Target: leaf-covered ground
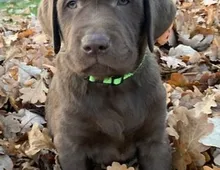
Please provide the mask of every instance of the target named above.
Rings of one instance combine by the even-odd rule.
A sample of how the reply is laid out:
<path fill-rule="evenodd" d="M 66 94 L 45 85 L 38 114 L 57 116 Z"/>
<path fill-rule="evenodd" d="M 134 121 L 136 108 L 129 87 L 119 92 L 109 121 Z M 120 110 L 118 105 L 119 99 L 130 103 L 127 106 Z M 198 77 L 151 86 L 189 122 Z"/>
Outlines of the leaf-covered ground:
<path fill-rule="evenodd" d="M 220 0 L 175 0 L 178 10 L 174 24 L 168 43 L 161 45 L 155 46 L 155 52 L 161 69 L 161 73 L 167 93 L 167 106 L 168 110 L 167 127 L 167 131 L 170 136 L 170 140 L 173 150 L 173 168 L 179 170 L 220 170 Z M 46 99 L 49 84 L 56 69 L 54 65 L 54 54 L 51 44 L 46 36 L 42 32 L 36 17 L 37 6 L 39 0 L 25 0 L 15 3 L 0 3 L 0 113 L 0 169 L 13 170 L 60 169 L 57 160 L 56 151 L 47 132 L 44 116 L 44 103 Z M 118 163 L 114 163 L 106 169 L 110 170 L 134 170 Z M 164 40 L 163 36 L 159 39 L 157 44 L 163 44 Z"/>

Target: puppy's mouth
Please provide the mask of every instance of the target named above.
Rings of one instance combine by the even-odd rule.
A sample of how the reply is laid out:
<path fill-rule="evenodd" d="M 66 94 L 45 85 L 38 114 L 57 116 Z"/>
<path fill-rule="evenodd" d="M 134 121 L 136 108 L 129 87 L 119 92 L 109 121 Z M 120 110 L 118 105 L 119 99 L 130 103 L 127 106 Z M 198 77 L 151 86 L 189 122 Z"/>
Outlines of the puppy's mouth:
<path fill-rule="evenodd" d="M 90 82 L 95 83 L 99 83 L 108 85 L 112 85 L 117 86 L 124 82 L 124 80 L 125 80 L 133 76 L 134 73 L 128 73 L 123 75 L 119 73 L 119 72 L 112 68 L 108 66 L 97 64 L 95 64 L 89 67 L 84 70 L 84 74 L 86 74 L 84 78 L 88 80 Z"/>
<path fill-rule="evenodd" d="M 97 79 L 99 80 L 103 80 L 108 77 L 117 76 L 124 75 L 122 74 L 118 71 L 108 66 L 102 64 L 96 63 L 88 67 L 82 71 L 85 75 L 86 76 L 93 76 Z"/>

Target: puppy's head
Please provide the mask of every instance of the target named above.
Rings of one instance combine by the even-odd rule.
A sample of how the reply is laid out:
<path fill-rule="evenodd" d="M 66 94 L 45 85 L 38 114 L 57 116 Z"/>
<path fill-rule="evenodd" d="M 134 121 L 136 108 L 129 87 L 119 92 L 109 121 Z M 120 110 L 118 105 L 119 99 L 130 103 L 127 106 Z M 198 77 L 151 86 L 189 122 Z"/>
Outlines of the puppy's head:
<path fill-rule="evenodd" d="M 77 74 L 90 75 L 101 78 L 118 75 L 123 75 L 129 72 L 133 72 L 140 63 L 147 45 L 152 52 L 154 41 L 159 36 L 169 27 L 175 16 L 175 10 L 174 6 L 170 0 L 54 0 L 47 3 L 52 3 L 52 29 L 55 52 L 59 53 L 61 41 L 63 41 L 67 67 Z"/>

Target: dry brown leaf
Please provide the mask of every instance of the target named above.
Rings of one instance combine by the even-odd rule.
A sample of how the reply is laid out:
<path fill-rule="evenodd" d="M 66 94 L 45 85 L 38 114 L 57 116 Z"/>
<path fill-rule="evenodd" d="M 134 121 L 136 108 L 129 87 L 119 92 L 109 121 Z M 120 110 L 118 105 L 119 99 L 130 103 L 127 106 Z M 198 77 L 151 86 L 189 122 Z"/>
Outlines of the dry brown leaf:
<path fill-rule="evenodd" d="M 194 105 L 195 109 L 195 116 L 199 116 L 203 113 L 207 114 L 211 114 L 212 112 L 211 108 L 214 107 L 218 106 L 217 105 L 216 101 L 215 100 L 215 95 L 213 94 L 214 95 L 209 95 L 205 96 L 202 100 L 204 101 L 198 102 Z"/>
<path fill-rule="evenodd" d="M 23 31 L 18 34 L 18 38 L 20 39 L 31 36 L 34 34 L 34 30 L 30 29 L 26 29 L 28 30 Z"/>
<path fill-rule="evenodd" d="M 191 164 L 192 162 L 192 160 L 189 154 L 185 150 L 186 146 L 183 144 L 179 143 L 179 141 L 175 141 L 174 144 L 175 148 L 175 152 L 174 150 L 172 157 L 173 159 L 172 164 L 173 162 L 173 167 L 178 170 L 187 170 L 187 165 Z"/>
<path fill-rule="evenodd" d="M 17 81 L 18 79 L 18 68 L 19 67 L 15 66 L 9 69 L 9 71 L 10 75 L 13 79 Z"/>
<path fill-rule="evenodd" d="M 14 34 L 9 34 L 8 36 L 4 36 L 3 38 L 5 43 L 7 47 L 10 47 L 12 43 L 13 42 L 17 40 L 18 38 L 18 33 Z"/>
<path fill-rule="evenodd" d="M 220 170 L 220 167 L 214 166 L 213 164 L 213 170 Z"/>
<path fill-rule="evenodd" d="M 0 107 L 1 109 L 8 100 L 8 96 L 0 86 Z"/>
<path fill-rule="evenodd" d="M 177 141 L 179 139 L 179 135 L 176 129 L 177 123 L 178 121 L 182 121 L 185 125 L 188 125 L 188 119 L 185 112 L 189 111 L 188 110 L 187 108 L 181 106 L 179 107 L 175 107 L 173 111 L 170 114 L 169 112 L 169 116 L 167 122 L 168 126 L 166 130 L 167 130 L 167 131 L 170 136 L 174 136 Z"/>
<path fill-rule="evenodd" d="M 212 6 L 207 7 L 208 9 L 208 15 L 207 22 L 206 22 L 208 26 L 211 26 L 213 24 L 214 20 L 214 16 L 215 12 L 214 11 L 214 7 Z"/>
<path fill-rule="evenodd" d="M 124 164 L 122 165 L 116 162 L 113 162 L 112 165 L 107 167 L 107 170 L 135 170 L 133 167 L 127 168 L 128 167 Z"/>
<path fill-rule="evenodd" d="M 43 43 L 47 42 L 47 38 L 45 34 L 37 34 L 32 37 L 32 38 L 35 43 L 40 44 L 45 44 Z"/>
<path fill-rule="evenodd" d="M 205 36 L 209 35 L 213 35 L 214 34 L 214 30 L 210 28 L 205 28 L 200 26 L 196 26 L 195 30 L 191 32 L 191 37 L 192 37 L 198 34 L 207 35 Z"/>
<path fill-rule="evenodd" d="M 179 136 L 176 130 L 172 127 L 167 127 L 166 130 L 167 134 L 171 136 L 175 137 L 176 140 L 180 139 L 179 138 Z"/>
<path fill-rule="evenodd" d="M 204 166 L 203 169 L 204 170 L 214 170 L 208 166 Z"/>
<path fill-rule="evenodd" d="M 24 86 L 29 87 L 31 87 L 36 81 L 37 80 L 32 78 L 28 80 L 27 79 L 24 83 Z"/>
<path fill-rule="evenodd" d="M 33 104 L 37 103 L 39 101 L 40 103 L 44 103 L 46 100 L 46 95 L 48 91 L 48 89 L 45 84 L 44 82 L 44 78 L 46 78 L 42 75 L 46 73 L 43 72 L 41 75 L 41 79 L 36 81 L 31 87 L 24 87 L 19 90 L 22 94 L 20 97 L 21 100 L 22 98 L 22 102 L 25 103 L 29 102 Z"/>
<path fill-rule="evenodd" d="M 220 36 L 215 36 L 215 37 L 213 41 L 213 45 L 214 44 L 218 47 L 220 48 Z"/>
<path fill-rule="evenodd" d="M 192 2 L 183 2 L 181 6 L 181 9 L 186 9 L 190 8 L 193 4 Z"/>
<path fill-rule="evenodd" d="M 182 87 L 186 86 L 187 84 L 187 80 L 186 79 L 182 74 L 178 73 L 172 73 L 171 76 L 170 80 L 167 81 L 167 83 L 169 83 L 171 85 Z"/>
<path fill-rule="evenodd" d="M 208 166 L 204 166 L 203 169 L 204 170 L 220 170 L 220 167 L 214 166 L 212 167 L 214 168 L 212 168 Z"/>
<path fill-rule="evenodd" d="M 166 102 L 167 104 L 171 101 L 170 98 L 172 89 L 173 90 L 172 86 L 166 83 L 163 84 L 166 90 L 167 95 L 166 96 Z"/>
<path fill-rule="evenodd" d="M 57 70 L 56 67 L 52 66 L 53 65 L 43 64 L 43 66 L 50 69 L 53 74 L 55 74 Z"/>
<path fill-rule="evenodd" d="M 38 124 L 35 123 L 32 128 L 30 132 L 28 132 L 28 138 L 29 148 L 26 150 L 25 151 L 26 154 L 31 157 L 38 153 L 40 150 L 45 149 L 54 149 L 54 144 L 53 146 L 52 140 L 49 136 L 46 131 L 46 129 L 43 129 L 43 131 L 41 131 L 38 125 Z"/>
<path fill-rule="evenodd" d="M 188 124 L 184 124 L 184 122 L 180 121 L 177 124 L 177 130 L 180 136 L 179 140 L 180 146 L 184 146 L 186 148 L 181 148 L 180 151 L 185 151 L 182 153 L 180 153 L 180 155 L 184 155 L 185 154 L 189 155 L 194 164 L 198 166 L 201 166 L 205 164 L 205 156 L 200 153 L 206 151 L 209 147 L 202 145 L 204 144 L 199 143 L 199 139 L 204 136 L 207 135 L 212 132 L 213 128 L 213 124 L 208 123 L 208 116 L 204 114 L 199 116 L 200 117 L 195 117 L 193 116 L 191 111 L 187 109 L 185 113 L 188 119 Z M 180 159 L 182 158 L 177 158 Z"/>

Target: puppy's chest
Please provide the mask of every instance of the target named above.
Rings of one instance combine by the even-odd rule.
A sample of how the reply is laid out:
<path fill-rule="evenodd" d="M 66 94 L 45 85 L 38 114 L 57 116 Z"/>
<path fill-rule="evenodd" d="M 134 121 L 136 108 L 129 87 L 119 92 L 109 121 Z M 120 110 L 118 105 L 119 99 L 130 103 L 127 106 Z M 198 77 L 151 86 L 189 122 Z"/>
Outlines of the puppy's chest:
<path fill-rule="evenodd" d="M 128 137 L 130 138 L 131 136 L 135 135 L 136 131 L 138 131 L 138 129 L 140 129 L 143 124 L 145 118 L 146 117 L 140 114 L 137 114 L 130 109 L 125 109 L 125 110 L 106 108 L 108 109 L 102 110 L 100 110 L 99 114 L 95 115 L 93 118 L 93 122 L 95 122 L 96 129 L 104 134 L 105 134 L 119 140 L 124 139 Z"/>
<path fill-rule="evenodd" d="M 113 140 L 115 139 L 109 138 L 105 138 L 109 141 L 105 140 L 101 142 L 101 140 L 97 141 L 97 143 L 88 147 L 88 155 L 94 162 L 103 164 L 107 165 L 113 162 L 113 161 L 124 162 L 134 158 L 136 153 L 136 149 L 135 142 L 133 141 L 128 140 L 128 138 L 123 139 L 125 140 L 117 141 Z"/>
<path fill-rule="evenodd" d="M 86 146 L 88 155 L 94 162 L 107 165 L 113 162 L 113 161 L 124 162 L 134 157 L 136 152 L 136 146 L 135 131 L 129 130 L 125 127 L 123 128 L 124 125 L 119 125 L 119 122 L 114 121 L 110 126 L 108 122 L 103 121 L 103 123 L 98 125 L 95 122 L 94 127 L 94 131 L 90 131 L 87 135 L 87 140 L 83 142 L 84 146 Z"/>
<path fill-rule="evenodd" d="M 100 131 L 110 136 L 114 136 L 116 138 L 123 138 L 128 135 L 135 134 L 135 130 L 136 131 L 141 128 L 144 122 L 147 115 L 146 111 L 145 106 L 143 102 L 139 102 L 137 98 L 135 99 L 132 97 L 128 95 L 120 98 L 119 97 L 115 97 L 110 99 L 99 100 L 97 101 L 100 101 L 89 107 L 92 112 L 88 115 L 91 115 L 90 119 L 91 118 L 99 130 Z"/>

